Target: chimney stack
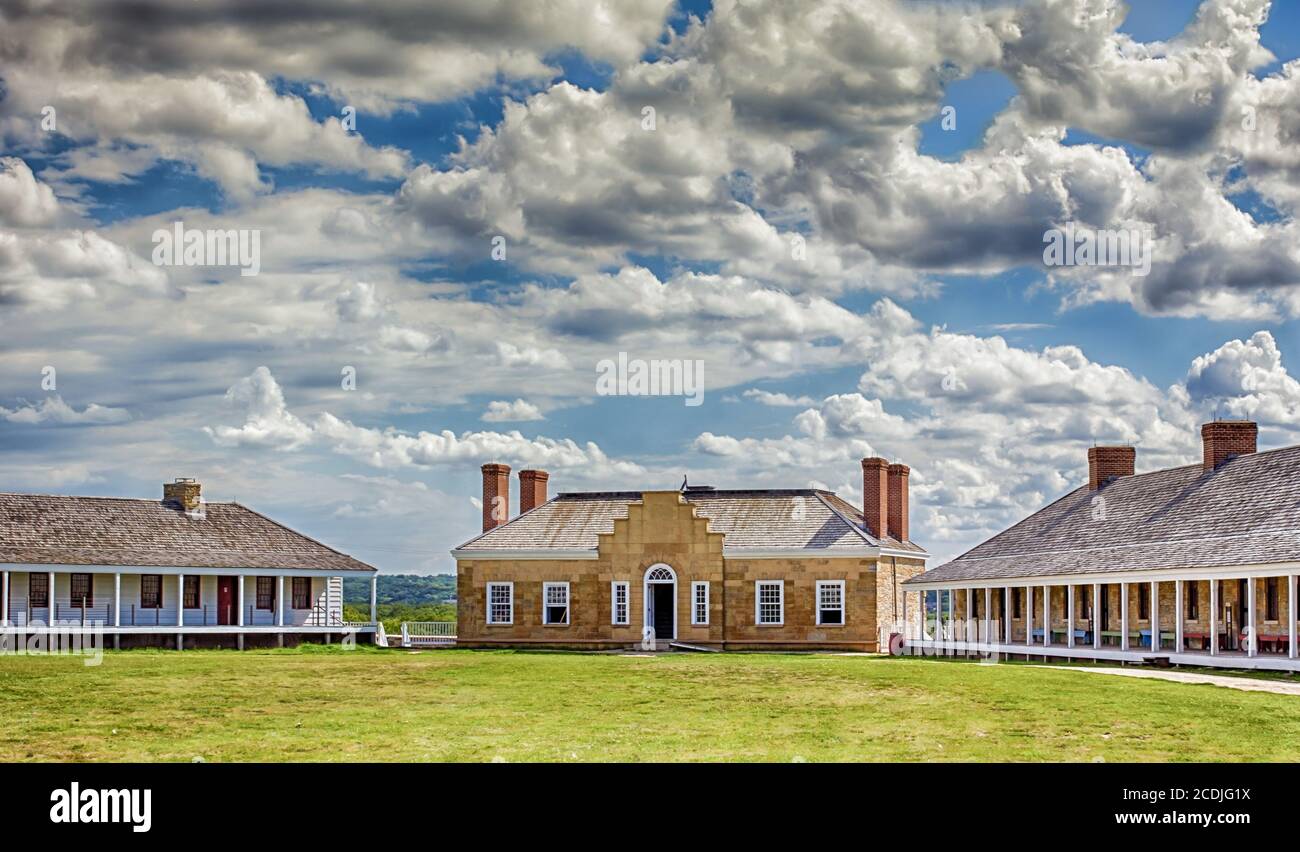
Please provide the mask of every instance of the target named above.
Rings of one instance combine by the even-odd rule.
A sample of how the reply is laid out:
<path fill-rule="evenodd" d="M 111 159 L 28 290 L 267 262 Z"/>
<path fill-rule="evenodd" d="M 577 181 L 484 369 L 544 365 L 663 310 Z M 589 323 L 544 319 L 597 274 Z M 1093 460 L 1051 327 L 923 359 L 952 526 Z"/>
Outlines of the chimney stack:
<path fill-rule="evenodd" d="M 482 465 L 482 496 L 483 532 L 487 532 L 495 527 L 505 523 L 509 518 L 509 481 L 510 467 L 503 464 L 490 463 Z"/>
<path fill-rule="evenodd" d="M 908 477 L 911 471 L 907 465 L 895 463 L 888 466 L 888 529 L 889 535 L 901 542 L 907 542 L 909 533 L 909 494 Z"/>
<path fill-rule="evenodd" d="M 1201 432 L 1203 443 L 1203 468 L 1207 471 L 1212 471 L 1235 456 L 1256 453 L 1258 428 L 1255 422 L 1243 420 L 1216 420 L 1202 425 Z"/>
<path fill-rule="evenodd" d="M 1089 490 L 1095 491 L 1112 480 L 1121 477 L 1135 475 L 1135 448 L 1131 446 L 1095 446 L 1088 449 L 1089 477 Z"/>
<path fill-rule="evenodd" d="M 871 535 L 877 538 L 885 538 L 888 533 L 888 498 L 889 492 L 888 463 L 884 458 L 874 457 L 861 459 L 863 474 L 863 509 L 864 523 Z"/>
<path fill-rule="evenodd" d="M 549 476 L 547 472 L 542 470 L 521 470 L 519 476 L 521 489 L 520 496 L 520 514 L 525 513 L 545 503 L 547 499 L 547 483 Z"/>
<path fill-rule="evenodd" d="M 199 512 L 201 507 L 201 484 L 193 478 L 176 478 L 172 483 L 163 483 L 163 496 L 162 503 L 167 506 L 191 513 Z"/>

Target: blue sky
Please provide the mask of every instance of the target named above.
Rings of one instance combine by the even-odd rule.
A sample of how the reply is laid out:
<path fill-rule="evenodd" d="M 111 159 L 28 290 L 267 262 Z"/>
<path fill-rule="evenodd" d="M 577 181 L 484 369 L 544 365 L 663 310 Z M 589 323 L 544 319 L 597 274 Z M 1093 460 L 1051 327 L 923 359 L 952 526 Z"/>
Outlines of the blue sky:
<path fill-rule="evenodd" d="M 822 485 L 857 500 L 860 456 L 879 453 L 913 466 L 914 536 L 942 562 L 1078 484 L 1092 441 L 1134 442 L 1143 470 L 1194 459 L 1196 423 L 1216 413 L 1259 419 L 1265 443 L 1295 441 L 1300 386 L 1287 371 L 1298 350 L 1297 153 L 1284 137 L 1300 102 L 1300 7 L 1258 0 L 1123 3 L 1074 0 L 1013 3 L 680 3 L 644 0 L 596 17 L 583 2 L 561 3 L 547 20 L 459 1 L 340 28 L 328 8 L 305 12 L 295 26 L 251 20 L 235 5 L 213 0 L 206 21 L 31 10 L 4 22 L 32 51 L 1 47 L 0 319 L 5 329 L 0 407 L 9 489 L 152 497 L 171 476 L 199 477 L 209 499 L 239 499 L 388 571 L 451 571 L 448 549 L 477 533 L 478 465 L 490 461 L 550 469 L 552 490 L 676 487 L 683 475 L 721 487 Z M 617 355 L 704 361 L 706 404 L 686 407 L 681 397 L 598 396 L 594 365 Z M 262 271 L 154 264 L 152 233 L 178 220 L 196 229 L 258 229 Z M 1151 243 L 1152 269 L 1045 266 L 1042 232 L 1065 225 L 1138 231 Z M 357 368 L 357 390 L 339 387 L 343 367 Z M 82 56 L 59 49 L 77 40 L 100 47 Z M 57 111 L 57 128 L 41 126 L 45 106 Z M 355 129 L 339 122 L 355 106 Z"/>

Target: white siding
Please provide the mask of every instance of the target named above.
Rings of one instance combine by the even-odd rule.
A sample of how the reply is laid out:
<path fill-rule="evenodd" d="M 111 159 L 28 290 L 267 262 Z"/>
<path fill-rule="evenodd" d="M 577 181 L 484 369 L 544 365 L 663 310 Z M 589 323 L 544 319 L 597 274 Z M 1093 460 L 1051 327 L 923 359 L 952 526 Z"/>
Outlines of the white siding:
<path fill-rule="evenodd" d="M 48 617 L 47 611 L 43 609 L 29 615 L 28 601 L 29 581 L 29 574 L 25 572 L 10 572 L 10 581 L 9 618 L 11 622 L 20 626 L 38 619 L 43 622 L 47 621 Z"/>
<path fill-rule="evenodd" d="M 328 582 L 328 590 L 326 603 L 331 623 L 341 623 L 343 619 L 342 609 L 343 605 L 343 577 L 329 577 Z"/>
<path fill-rule="evenodd" d="M 121 627 L 176 627 L 182 575 L 162 574 L 162 607 L 145 609 L 141 604 L 141 573 L 121 573 Z M 284 623 L 286 627 L 310 625 L 331 626 L 342 622 L 342 577 L 310 577 L 309 608 L 292 609 L 292 577 L 285 576 L 283 588 Z M 12 624 L 23 625 L 33 622 L 50 623 L 50 613 L 45 607 L 30 613 L 28 604 L 29 572 L 10 571 L 9 618 Z M 199 606 L 184 609 L 184 627 L 218 626 L 218 575 L 200 575 Z M 87 572 L 92 576 L 92 599 L 85 615 L 87 622 L 102 621 L 107 627 L 114 624 L 114 572 Z M 60 569 L 54 573 L 55 580 L 52 595 L 59 621 L 78 622 L 82 611 L 71 599 L 71 573 Z M 244 579 L 244 617 L 246 626 L 273 626 L 277 624 L 275 606 L 270 610 L 256 610 L 257 574 L 245 574 Z M 237 579 L 231 602 L 238 604 L 237 575 L 231 574 Z M 278 578 L 273 578 L 273 590 L 279 594 Z"/>

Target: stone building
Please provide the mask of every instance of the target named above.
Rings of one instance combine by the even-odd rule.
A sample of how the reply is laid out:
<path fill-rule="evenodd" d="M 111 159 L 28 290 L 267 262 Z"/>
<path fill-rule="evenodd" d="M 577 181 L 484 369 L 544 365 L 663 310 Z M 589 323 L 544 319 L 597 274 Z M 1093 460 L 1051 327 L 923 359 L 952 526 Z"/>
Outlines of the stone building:
<path fill-rule="evenodd" d="M 688 486 L 680 490 L 562 493 L 548 500 L 546 471 L 520 471 L 520 514 L 508 518 L 510 469 L 500 464 L 483 465 L 484 532 L 452 551 L 458 570 L 458 646 L 535 646 L 591 649 L 634 647 L 651 638 L 661 649 L 674 643 L 720 649 L 827 649 L 878 650 L 909 620 L 918 620 L 919 594 L 905 592 L 902 582 L 923 572 L 926 552 L 908 537 L 908 467 L 873 458 L 863 460 L 864 512 L 831 492 L 818 489 L 730 490 Z"/>

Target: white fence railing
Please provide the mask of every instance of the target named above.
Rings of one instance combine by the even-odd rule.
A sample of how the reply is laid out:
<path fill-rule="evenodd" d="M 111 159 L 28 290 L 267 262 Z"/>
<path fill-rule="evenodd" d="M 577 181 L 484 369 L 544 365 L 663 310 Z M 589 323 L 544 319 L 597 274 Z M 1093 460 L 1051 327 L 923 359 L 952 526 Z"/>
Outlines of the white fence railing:
<path fill-rule="evenodd" d="M 49 606 L 26 609 L 11 605 L 7 620 L 9 624 L 21 627 L 34 624 L 79 625 L 115 626 L 120 620 L 120 627 L 202 627 L 223 626 L 238 628 L 237 613 L 231 605 L 222 614 L 214 604 L 185 608 L 181 619 L 175 606 L 143 607 L 133 604 L 124 604 L 116 618 L 112 604 L 79 606 L 56 602 L 52 620 Z M 341 611 L 316 604 L 309 610 L 284 610 L 284 627 L 326 627 L 369 626 L 369 621 L 353 625 L 342 620 Z M 276 609 L 260 609 L 249 603 L 244 614 L 243 626 L 279 626 L 280 615 Z"/>
<path fill-rule="evenodd" d="M 402 646 L 407 647 L 449 646 L 454 644 L 456 640 L 456 622 L 403 622 L 401 626 Z"/>

